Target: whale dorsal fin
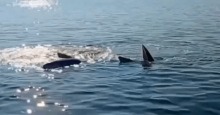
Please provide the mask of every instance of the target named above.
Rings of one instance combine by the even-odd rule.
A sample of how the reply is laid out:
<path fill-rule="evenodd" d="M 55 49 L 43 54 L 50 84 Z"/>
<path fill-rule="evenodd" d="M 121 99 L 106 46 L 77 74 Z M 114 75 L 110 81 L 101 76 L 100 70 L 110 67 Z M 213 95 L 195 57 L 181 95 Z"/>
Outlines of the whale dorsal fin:
<path fill-rule="evenodd" d="M 146 60 L 152 62 L 154 61 L 154 59 L 151 55 L 147 49 L 143 44 L 142 47 L 143 60 L 146 61 Z"/>
<path fill-rule="evenodd" d="M 59 53 L 57 53 L 58 57 L 61 58 L 73 58 L 70 56 L 65 54 Z"/>

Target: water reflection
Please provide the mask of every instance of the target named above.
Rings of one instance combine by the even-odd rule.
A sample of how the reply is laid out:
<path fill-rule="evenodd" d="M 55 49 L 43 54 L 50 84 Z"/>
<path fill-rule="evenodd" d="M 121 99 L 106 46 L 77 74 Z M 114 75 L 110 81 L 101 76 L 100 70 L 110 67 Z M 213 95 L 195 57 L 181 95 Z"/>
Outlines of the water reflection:
<path fill-rule="evenodd" d="M 51 113 L 55 112 L 62 112 L 66 111 L 69 106 L 68 105 L 57 102 L 49 101 L 50 99 L 48 98 L 53 98 L 53 96 L 48 96 L 45 91 L 44 88 L 38 87 L 30 86 L 27 88 L 21 88 L 16 90 L 17 94 L 16 98 L 17 96 L 18 100 L 19 98 L 25 101 L 27 105 L 28 109 L 26 109 L 26 113 L 29 114 L 37 114 L 43 112 L 43 113 L 47 112 Z M 32 99 L 31 97 L 32 95 Z M 42 109 L 39 109 L 40 108 Z"/>
<path fill-rule="evenodd" d="M 41 8 L 48 9 L 46 8 L 52 9 L 52 6 L 58 5 L 58 0 L 17 0 L 12 4 L 15 6 L 25 7 L 32 8 Z"/>

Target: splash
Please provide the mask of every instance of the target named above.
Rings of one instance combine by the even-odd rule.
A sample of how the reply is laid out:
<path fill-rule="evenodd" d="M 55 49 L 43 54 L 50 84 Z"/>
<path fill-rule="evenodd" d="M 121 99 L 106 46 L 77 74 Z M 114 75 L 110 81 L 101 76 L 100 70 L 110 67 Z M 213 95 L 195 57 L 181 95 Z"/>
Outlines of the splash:
<path fill-rule="evenodd" d="M 52 9 L 52 6 L 58 5 L 58 0 L 15 0 L 17 1 L 13 3 L 13 6 L 17 6 L 30 8 L 34 9 L 32 8 L 42 8 L 47 9 L 49 9 L 47 8 Z"/>
<path fill-rule="evenodd" d="M 11 65 L 11 67 L 22 68 L 36 68 L 36 67 L 40 68 L 45 64 L 53 61 L 60 60 L 60 59 L 57 54 L 58 52 L 67 54 L 68 55 L 72 56 L 72 57 L 91 64 L 99 62 L 111 61 L 112 60 L 117 60 L 117 58 L 116 53 L 115 55 L 109 47 L 105 48 L 90 46 L 67 46 L 58 46 L 46 45 L 28 46 L 22 45 L 21 47 L 9 48 L 4 49 L 0 50 L 0 63 L 4 65 Z"/>

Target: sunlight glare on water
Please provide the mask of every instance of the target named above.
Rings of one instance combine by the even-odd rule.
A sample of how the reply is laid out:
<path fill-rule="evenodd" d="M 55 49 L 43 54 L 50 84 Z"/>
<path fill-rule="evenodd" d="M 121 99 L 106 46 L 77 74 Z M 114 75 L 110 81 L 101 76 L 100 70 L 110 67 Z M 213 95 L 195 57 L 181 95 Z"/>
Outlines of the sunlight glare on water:
<path fill-rule="evenodd" d="M 15 6 L 25 7 L 32 8 L 52 8 L 52 6 L 58 5 L 58 0 L 17 0 L 12 4 Z"/>

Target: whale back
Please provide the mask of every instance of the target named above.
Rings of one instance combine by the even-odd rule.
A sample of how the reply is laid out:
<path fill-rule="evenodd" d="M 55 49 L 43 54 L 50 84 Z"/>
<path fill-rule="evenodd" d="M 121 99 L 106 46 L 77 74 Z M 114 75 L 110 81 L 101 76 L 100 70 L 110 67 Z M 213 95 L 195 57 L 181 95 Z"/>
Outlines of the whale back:
<path fill-rule="evenodd" d="M 63 67 L 72 65 L 76 64 L 80 64 L 82 62 L 80 60 L 76 59 L 63 59 L 65 60 L 60 60 L 45 64 L 44 66 L 43 64 L 43 69 L 53 69 Z"/>
<path fill-rule="evenodd" d="M 123 57 L 119 56 L 118 58 L 119 58 L 120 63 L 122 63 L 133 62 L 133 60 Z"/>

